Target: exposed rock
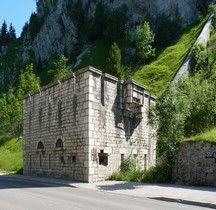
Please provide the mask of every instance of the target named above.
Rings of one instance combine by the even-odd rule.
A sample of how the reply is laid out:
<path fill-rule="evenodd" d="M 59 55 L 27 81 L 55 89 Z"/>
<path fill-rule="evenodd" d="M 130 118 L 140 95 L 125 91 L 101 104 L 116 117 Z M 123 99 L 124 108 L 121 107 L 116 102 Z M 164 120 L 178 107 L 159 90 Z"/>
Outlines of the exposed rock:
<path fill-rule="evenodd" d="M 73 20 L 71 16 L 71 11 L 69 10 L 67 5 L 77 1 L 75 0 L 45 0 L 37 0 L 37 15 L 43 18 L 44 22 L 42 28 L 33 41 L 31 45 L 33 50 L 37 61 L 40 58 L 42 61 L 50 59 L 52 57 L 57 57 L 61 54 L 63 54 L 65 50 L 69 53 L 74 52 L 75 45 L 77 41 L 76 38 L 76 28 Z M 175 15 L 177 7 L 182 20 L 183 24 L 187 25 L 191 23 L 198 18 L 199 12 L 197 6 L 198 5 L 200 10 L 202 7 L 203 1 L 199 1 L 199 5 L 197 0 L 167 0 L 165 4 L 163 0 L 118 0 L 112 1 L 108 0 L 104 0 L 104 3 L 111 9 L 119 7 L 124 4 L 127 5 L 128 11 L 128 16 L 130 20 L 132 25 L 136 25 L 142 23 L 146 14 L 148 13 L 155 17 L 160 13 L 164 12 L 169 17 L 171 18 Z M 85 9 L 88 16 L 93 16 L 94 14 L 97 3 L 97 1 L 82 0 L 82 4 Z"/>

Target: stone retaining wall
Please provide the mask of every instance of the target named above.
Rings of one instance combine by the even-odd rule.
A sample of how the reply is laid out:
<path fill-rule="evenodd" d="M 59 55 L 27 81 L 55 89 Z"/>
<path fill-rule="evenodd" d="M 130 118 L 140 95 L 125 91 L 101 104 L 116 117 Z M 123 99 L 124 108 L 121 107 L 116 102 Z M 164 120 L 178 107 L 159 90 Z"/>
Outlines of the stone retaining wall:
<path fill-rule="evenodd" d="M 184 142 L 181 146 L 178 154 L 176 160 L 175 166 L 173 172 L 173 182 L 180 184 L 196 185 L 216 187 L 216 144 L 214 144 L 203 142 Z"/>

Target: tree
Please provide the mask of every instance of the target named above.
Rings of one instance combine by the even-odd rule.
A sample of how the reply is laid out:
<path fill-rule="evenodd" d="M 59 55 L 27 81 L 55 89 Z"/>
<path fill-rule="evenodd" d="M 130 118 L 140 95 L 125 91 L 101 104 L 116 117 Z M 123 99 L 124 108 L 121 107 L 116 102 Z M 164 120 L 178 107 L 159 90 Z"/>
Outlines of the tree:
<path fill-rule="evenodd" d="M 9 39 L 10 41 L 14 41 L 16 38 L 16 34 L 15 29 L 12 25 L 12 24 L 11 22 L 9 29 Z"/>
<path fill-rule="evenodd" d="M 172 85 L 165 91 L 163 95 L 158 98 L 154 112 L 155 113 L 150 115 L 150 120 L 151 124 L 156 121 L 158 126 L 157 133 L 157 145 L 158 155 L 162 156 L 167 158 L 169 163 L 173 163 L 174 158 L 177 151 L 179 147 L 181 140 L 185 137 L 189 137 L 195 135 L 215 126 L 216 126 L 216 87 L 215 78 L 211 79 L 211 77 L 207 79 L 203 79 L 202 72 L 198 72 L 191 78 L 184 78 L 176 85 Z"/>
<path fill-rule="evenodd" d="M 15 136 L 20 136 L 22 132 L 22 104 L 21 99 L 18 98 L 14 93 L 11 87 L 9 90 L 7 102 L 7 107 L 8 115 L 10 120 L 8 121 L 10 122 L 8 126 L 8 133 L 9 133 Z"/>
<path fill-rule="evenodd" d="M 126 17 L 127 11 L 127 7 L 124 3 L 121 7 L 113 9 L 109 14 L 108 17 L 108 19 L 106 27 L 105 34 L 107 38 L 105 38 L 111 42 L 118 40 L 119 41 L 125 39 L 125 27 L 127 20 L 127 15 Z"/>
<path fill-rule="evenodd" d="M 53 61 L 52 67 L 53 65 L 53 69 L 48 71 L 48 72 L 52 78 L 52 81 L 55 81 L 63 78 L 72 73 L 72 71 L 71 70 L 67 70 L 66 68 L 66 64 L 68 60 L 64 55 L 61 55 L 59 59 L 54 62 Z"/>
<path fill-rule="evenodd" d="M 0 134 L 4 134 L 8 132 L 8 127 L 10 123 L 10 118 L 8 112 L 7 102 L 6 95 L 3 95 L 2 99 L 1 97 L 0 100 Z"/>
<path fill-rule="evenodd" d="M 4 46 L 6 45 L 7 35 L 7 25 L 5 19 L 2 25 L 1 30 L 0 36 L 1 40 L 1 43 L 2 41 L 1 45 Z"/>
<path fill-rule="evenodd" d="M 122 80 L 124 80 L 125 76 L 124 72 L 124 68 L 121 63 L 121 52 L 117 44 L 114 42 L 111 47 L 109 54 L 108 61 L 111 74 L 112 74 Z"/>
<path fill-rule="evenodd" d="M 143 25 L 144 26 L 138 26 L 136 30 L 136 36 L 137 34 L 136 41 L 137 55 L 139 60 L 141 63 L 145 63 L 148 58 L 155 55 L 155 50 L 152 46 L 151 44 L 154 42 L 154 35 L 151 31 L 150 28 L 149 23 L 145 21 Z"/>
<path fill-rule="evenodd" d="M 206 64 L 208 63 L 207 60 L 208 59 L 207 55 L 206 46 L 204 44 L 200 43 L 196 44 L 192 47 L 191 53 L 192 55 L 190 63 L 191 67 L 191 73 L 193 74 L 198 71 L 202 69 L 202 70 L 209 65 Z"/>
<path fill-rule="evenodd" d="M 31 65 L 26 65 L 25 69 L 21 70 L 21 73 L 19 77 L 18 82 L 17 95 L 20 100 L 21 100 L 22 96 L 24 96 L 24 95 L 32 92 L 36 90 L 40 87 L 40 82 L 38 77 L 34 74 L 33 69 L 33 64 L 29 64 Z"/>
<path fill-rule="evenodd" d="M 104 36 L 104 32 L 108 23 L 108 10 L 104 4 L 104 2 L 103 1 L 99 1 L 96 6 L 96 7 L 92 23 L 91 37 L 92 41 L 94 41 Z"/>

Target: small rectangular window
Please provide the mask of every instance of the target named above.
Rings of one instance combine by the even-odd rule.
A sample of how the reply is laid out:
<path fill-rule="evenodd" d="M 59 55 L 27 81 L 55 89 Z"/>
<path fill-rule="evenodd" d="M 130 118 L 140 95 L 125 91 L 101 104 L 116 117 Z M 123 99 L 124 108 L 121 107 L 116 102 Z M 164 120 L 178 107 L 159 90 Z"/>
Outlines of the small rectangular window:
<path fill-rule="evenodd" d="M 99 165 L 102 165 L 107 166 L 108 164 L 108 154 L 103 152 L 103 151 L 102 149 L 100 153 L 98 153 L 99 161 Z"/>

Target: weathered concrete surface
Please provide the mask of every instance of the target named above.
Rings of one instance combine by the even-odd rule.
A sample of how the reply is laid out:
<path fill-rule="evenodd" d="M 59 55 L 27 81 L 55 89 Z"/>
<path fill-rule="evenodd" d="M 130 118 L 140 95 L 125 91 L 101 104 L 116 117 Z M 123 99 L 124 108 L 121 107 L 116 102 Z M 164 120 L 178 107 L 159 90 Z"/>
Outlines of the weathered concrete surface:
<path fill-rule="evenodd" d="M 177 156 L 173 172 L 173 182 L 180 184 L 199 185 L 216 187 L 216 144 L 214 144 L 203 142 L 185 142 L 181 144 L 180 150 Z"/>

